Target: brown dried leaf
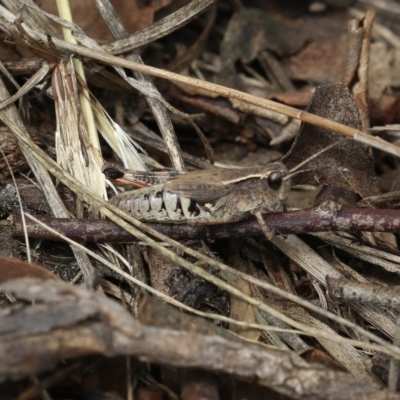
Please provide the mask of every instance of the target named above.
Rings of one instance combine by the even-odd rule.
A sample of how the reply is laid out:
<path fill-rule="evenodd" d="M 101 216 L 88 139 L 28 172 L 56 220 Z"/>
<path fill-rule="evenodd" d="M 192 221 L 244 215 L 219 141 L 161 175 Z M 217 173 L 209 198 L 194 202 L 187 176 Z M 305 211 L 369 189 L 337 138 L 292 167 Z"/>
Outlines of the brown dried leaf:
<path fill-rule="evenodd" d="M 392 85 L 396 85 L 396 76 L 398 64 L 396 66 L 396 70 L 392 67 L 395 62 L 396 50 L 389 50 L 385 42 L 376 42 L 371 44 L 369 68 L 368 91 L 368 96 L 372 99 L 379 100 L 387 89 Z"/>
<path fill-rule="evenodd" d="M 117 0 L 113 0 L 113 5 L 117 13 L 121 19 L 124 26 L 130 34 L 150 25 L 154 20 L 154 13 L 161 8 L 169 4 L 172 0 L 157 0 L 143 1 L 137 0 L 133 1 Z M 95 5 L 95 1 L 69 0 L 71 10 L 75 23 L 82 27 L 82 28 L 89 37 L 103 41 L 108 41 L 113 39 L 106 25 L 100 15 Z M 40 5 L 43 10 L 53 14 L 58 15 L 56 3 L 54 0 L 43 0 Z"/>
<path fill-rule="evenodd" d="M 271 17 L 265 13 L 255 9 L 244 9 L 234 15 L 230 21 L 221 46 L 221 70 L 219 74 L 219 83 L 229 86 L 234 86 L 241 83 L 237 81 L 237 74 L 235 70 L 235 61 L 240 60 L 244 63 L 249 63 L 263 50 L 271 50 L 279 56 L 289 55 L 295 53 L 303 46 L 305 39 L 304 35 L 298 30 L 278 20 Z"/>
<path fill-rule="evenodd" d="M 322 184 L 340 187 L 358 193 L 363 197 L 379 194 L 374 167 L 373 159 L 367 147 L 359 142 L 348 140 L 312 160 L 304 166 L 304 169 L 312 169 L 312 171 L 293 176 L 292 184 Z M 355 128 L 360 130 L 361 124 L 358 109 L 350 91 L 341 84 L 329 84 L 319 86 L 315 92 L 307 110 L 309 112 Z M 339 134 L 307 124 L 303 124 L 290 151 L 284 156 L 283 160 L 289 169 L 294 167 L 311 156 L 343 138 Z"/>
<path fill-rule="evenodd" d="M 23 278 L 38 278 L 44 280 L 50 279 L 59 280 L 58 276 L 52 273 L 43 267 L 18 260 L 4 257 L 0 257 L 0 283 L 3 283 L 7 281 L 12 279 Z"/>
<path fill-rule="evenodd" d="M 325 366 L 332 369 L 339 370 L 343 371 L 343 368 L 330 357 L 327 354 L 316 348 L 310 348 L 298 353 L 302 358 L 308 362 L 313 363 L 317 363 Z"/>
<path fill-rule="evenodd" d="M 231 300 L 231 318 L 244 322 L 257 324 L 258 322 L 255 307 L 252 305 L 232 295 Z M 235 332 L 242 337 L 256 341 L 261 337 L 261 331 L 257 329 L 247 328 L 233 325 L 230 329 Z M 247 281 L 243 279 L 238 279 L 238 280 L 230 282 L 231 285 L 242 292 L 254 298 L 254 293 L 251 284 Z"/>
<path fill-rule="evenodd" d="M 255 306 L 238 298 L 235 296 L 231 296 L 231 318 L 236 320 L 254 324 L 259 323 Z M 234 245 L 232 245 L 230 261 L 235 269 L 248 274 L 252 274 L 254 268 L 252 268 L 251 262 L 243 259 Z M 241 278 L 237 278 L 230 280 L 229 284 L 244 293 L 254 298 L 258 298 L 257 291 L 255 291 L 249 282 Z M 262 333 L 259 329 L 255 329 L 232 325 L 229 330 L 231 330 L 244 338 L 258 341 Z"/>
<path fill-rule="evenodd" d="M 273 99 L 275 99 L 285 104 L 296 107 L 306 107 L 309 103 L 312 97 L 312 93 L 307 89 L 301 89 L 295 92 L 290 92 L 274 94 Z"/>
<path fill-rule="evenodd" d="M 328 83 L 341 81 L 345 65 L 346 45 L 346 36 L 344 35 L 339 39 L 337 38 L 321 40 L 316 40 L 307 45 L 301 52 L 289 58 L 282 61 L 282 65 L 289 78 L 296 80 L 303 80 L 318 83 Z"/>

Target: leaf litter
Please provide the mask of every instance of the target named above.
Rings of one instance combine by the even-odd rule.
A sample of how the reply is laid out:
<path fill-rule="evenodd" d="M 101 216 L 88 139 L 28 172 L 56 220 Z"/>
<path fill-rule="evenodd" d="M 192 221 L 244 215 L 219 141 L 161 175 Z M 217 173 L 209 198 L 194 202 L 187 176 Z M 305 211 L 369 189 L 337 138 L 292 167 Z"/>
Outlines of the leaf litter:
<path fill-rule="evenodd" d="M 134 2 L 140 11 L 125 29 L 108 0 L 96 0 L 96 6 L 116 40 L 103 44 L 110 39 L 99 27 L 91 40 L 77 24 L 45 13 L 32 2 L 4 1 L 0 8 L 0 27 L 6 37 L 8 59 L 2 59 L 6 78 L 0 82 L 5 150 L 19 189 L 39 187 L 38 197 L 22 195 L 22 211 L 18 207 L 17 193 L 8 189 L 10 172 L 2 168 L 2 244 L 0 270 L 1 309 L 0 314 L 0 386 L 9 398 L 74 398 L 96 392 L 115 398 L 152 397 L 199 398 L 199 387 L 212 393 L 214 398 L 235 398 L 243 387 L 249 399 L 269 395 L 277 398 L 399 398 L 395 392 L 400 349 L 397 342 L 395 297 L 399 271 L 397 240 L 400 223 L 395 204 L 378 200 L 389 180 L 396 181 L 398 148 L 389 125 L 398 123 L 396 28 L 380 30 L 387 15 L 379 8 L 368 12 L 322 3 L 322 11 L 294 6 L 289 10 L 253 2 L 203 1 L 181 2 L 176 10 L 167 2 Z M 292 178 L 295 185 L 286 204 L 290 211 L 263 217 L 275 220 L 273 241 L 265 241 L 255 219 L 219 227 L 161 226 L 140 222 L 108 203 L 101 169 L 103 161 L 141 170 L 159 168 L 180 170 L 265 164 L 286 154 L 283 159 L 289 169 L 310 158 Z M 99 245 L 105 242 L 127 242 L 108 235 L 112 220 L 134 237 L 134 243 Z M 31 247 L 15 241 L 16 223 L 23 210 Z M 297 232 L 321 232 L 299 237 L 282 227 L 286 214 L 295 219 Z M 384 291 L 386 287 L 393 291 L 392 302 L 374 300 L 369 291 Z M 54 228 L 51 242 L 38 231 L 44 217 Z M 148 107 L 134 118 L 135 111 L 125 108 L 145 97 Z M 313 209 L 299 210 L 298 196 L 309 198 Z M 330 286 L 338 280 L 343 287 L 339 297 Z M 98 385 L 82 377 L 89 367 Z M 12 259 L 27 258 L 27 250 L 37 266 Z M 119 368 L 101 372 L 113 360 Z M 380 73 L 379 60 L 385 60 L 386 73 Z M 292 108 L 310 102 L 306 112 Z M 85 68 L 85 78 L 75 63 L 78 59 Z M 207 155 L 215 158 L 215 164 L 202 160 Z M 327 196 L 329 186 L 341 189 Z M 60 27 L 69 32 L 62 41 Z M 98 130 L 104 139 L 92 138 Z M 72 242 L 64 236 L 71 235 L 79 240 Z M 59 10 L 61 16 L 68 19 L 68 12 Z M 150 75 L 171 81 L 153 80 Z M 327 222 L 322 229 L 317 219 Z"/>

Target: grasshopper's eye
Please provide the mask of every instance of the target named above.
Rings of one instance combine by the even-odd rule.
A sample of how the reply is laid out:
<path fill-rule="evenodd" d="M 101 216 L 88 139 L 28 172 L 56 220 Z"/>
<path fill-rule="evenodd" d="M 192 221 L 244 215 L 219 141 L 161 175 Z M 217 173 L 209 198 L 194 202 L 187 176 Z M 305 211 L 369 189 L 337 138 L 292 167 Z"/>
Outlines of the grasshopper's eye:
<path fill-rule="evenodd" d="M 113 166 L 105 166 L 102 171 L 106 178 L 110 180 L 116 180 L 123 177 L 124 176 L 124 172 Z"/>
<path fill-rule="evenodd" d="M 280 171 L 275 171 L 268 175 L 268 183 L 270 188 L 274 190 L 278 190 L 281 187 L 282 183 L 282 172 Z"/>

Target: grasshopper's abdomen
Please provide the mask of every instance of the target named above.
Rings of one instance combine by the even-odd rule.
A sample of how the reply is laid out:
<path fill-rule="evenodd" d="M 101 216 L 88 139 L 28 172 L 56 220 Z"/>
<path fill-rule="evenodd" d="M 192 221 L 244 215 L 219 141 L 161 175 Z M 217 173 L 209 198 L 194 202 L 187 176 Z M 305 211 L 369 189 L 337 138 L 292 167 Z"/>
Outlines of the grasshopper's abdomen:
<path fill-rule="evenodd" d="M 117 207 L 136 218 L 143 221 L 172 223 L 186 222 L 189 220 L 194 220 L 201 217 L 207 217 L 207 211 L 201 209 L 197 203 L 192 200 L 185 198 L 164 190 L 164 184 L 156 185 L 150 187 L 122 193 L 113 197 L 110 202 Z"/>

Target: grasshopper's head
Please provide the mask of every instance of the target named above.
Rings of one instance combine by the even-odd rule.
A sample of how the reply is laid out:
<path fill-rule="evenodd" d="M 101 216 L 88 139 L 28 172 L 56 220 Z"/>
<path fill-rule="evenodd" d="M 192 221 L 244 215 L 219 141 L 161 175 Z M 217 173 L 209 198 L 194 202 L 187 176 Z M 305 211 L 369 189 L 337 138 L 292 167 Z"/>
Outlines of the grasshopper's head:
<path fill-rule="evenodd" d="M 282 204 L 287 197 L 290 189 L 290 178 L 288 178 L 288 171 L 285 165 L 281 162 L 277 161 L 267 165 L 264 172 L 260 177 L 262 184 L 263 200 L 264 206 L 267 210 L 272 211 L 276 210 L 282 206 Z"/>

